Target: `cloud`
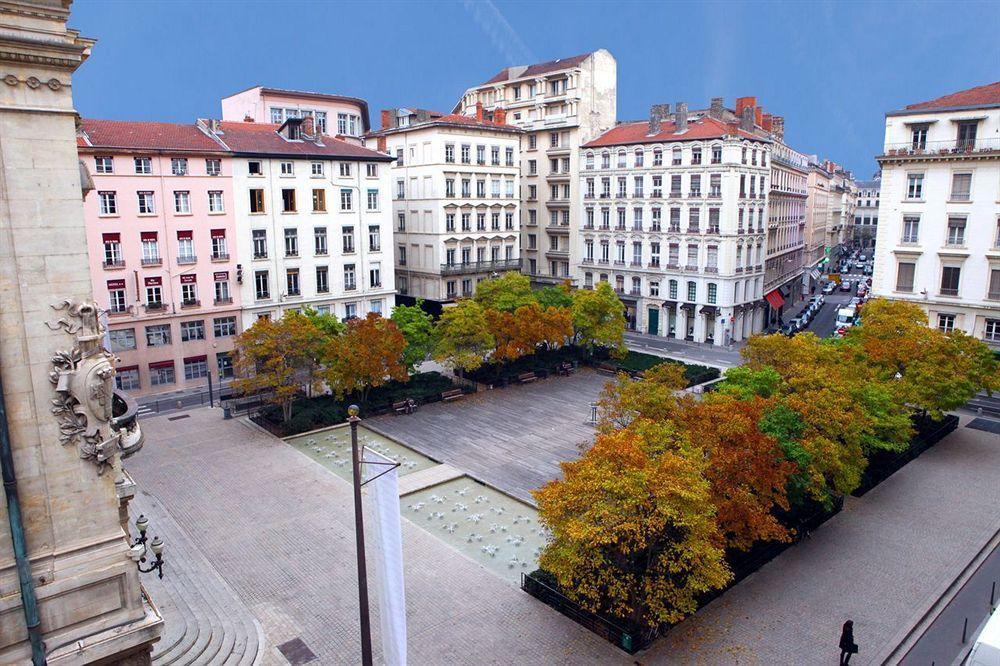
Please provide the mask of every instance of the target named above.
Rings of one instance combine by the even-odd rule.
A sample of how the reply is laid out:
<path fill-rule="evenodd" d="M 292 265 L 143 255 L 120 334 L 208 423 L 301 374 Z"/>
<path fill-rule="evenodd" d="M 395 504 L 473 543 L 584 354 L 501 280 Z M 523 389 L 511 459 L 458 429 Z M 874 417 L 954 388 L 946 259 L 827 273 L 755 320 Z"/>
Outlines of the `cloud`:
<path fill-rule="evenodd" d="M 491 0 L 464 0 L 464 7 L 472 16 L 475 21 L 489 38 L 492 44 L 503 56 L 509 65 L 529 64 L 535 62 L 535 56 Z"/>

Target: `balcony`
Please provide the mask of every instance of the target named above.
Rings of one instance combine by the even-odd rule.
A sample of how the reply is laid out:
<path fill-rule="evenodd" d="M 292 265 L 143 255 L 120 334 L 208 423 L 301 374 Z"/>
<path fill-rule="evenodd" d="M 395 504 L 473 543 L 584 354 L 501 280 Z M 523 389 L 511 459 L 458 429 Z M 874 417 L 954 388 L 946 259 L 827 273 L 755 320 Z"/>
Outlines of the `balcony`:
<path fill-rule="evenodd" d="M 550 207 L 561 208 L 568 208 L 570 205 L 570 198 L 553 198 L 546 201 L 546 205 Z"/>
<path fill-rule="evenodd" d="M 161 302 L 149 302 L 144 305 L 146 312 L 161 312 L 165 310 L 164 304 Z"/>
<path fill-rule="evenodd" d="M 104 261 L 103 264 L 103 269 L 120 269 L 125 267 L 125 261 L 122 259 L 114 259 L 116 260 Z"/>
<path fill-rule="evenodd" d="M 497 271 L 516 271 L 521 269 L 521 259 L 511 259 L 509 260 L 504 260 L 443 264 L 440 265 L 441 276 L 483 273 L 487 273 Z"/>
<path fill-rule="evenodd" d="M 149 258 L 143 258 L 141 261 L 141 265 L 144 267 L 154 267 L 162 265 L 162 257 L 151 257 Z"/>
<path fill-rule="evenodd" d="M 111 316 L 123 316 L 131 314 L 131 308 L 128 306 L 124 306 L 112 305 L 107 312 Z"/>
<path fill-rule="evenodd" d="M 186 309 L 200 307 L 200 299 L 184 299 L 181 303 L 181 308 Z"/>
<path fill-rule="evenodd" d="M 214 253 L 210 259 L 214 262 L 220 262 L 229 261 L 230 257 L 229 253 Z"/>
<path fill-rule="evenodd" d="M 957 139 L 942 141 L 912 142 L 886 144 L 882 155 L 876 157 L 877 160 L 910 159 L 925 159 L 970 156 L 986 156 L 992 154 L 1000 153 L 1000 137 L 978 137 L 971 140 L 961 140 Z"/>
<path fill-rule="evenodd" d="M 560 224 L 554 225 L 550 224 L 545 229 L 551 233 L 564 234 L 569 234 L 569 225 L 561 223 Z"/>
<path fill-rule="evenodd" d="M 112 396 L 112 418 L 110 424 L 112 432 L 120 435 L 120 451 L 123 459 L 132 455 L 142 448 L 144 441 L 144 437 L 138 422 L 138 405 L 135 400 L 122 391 L 115 389 Z"/>
<path fill-rule="evenodd" d="M 233 297 L 224 297 L 222 298 L 215 298 L 213 302 L 215 306 L 216 305 L 228 305 L 233 303 Z"/>
<path fill-rule="evenodd" d="M 669 194 L 669 198 L 673 199 L 677 199 L 682 198 L 682 194 L 681 191 L 677 190 L 672 190 Z"/>
<path fill-rule="evenodd" d="M 194 264 L 197 263 L 197 257 L 194 255 L 182 255 L 177 257 L 177 264 L 180 265 Z"/>

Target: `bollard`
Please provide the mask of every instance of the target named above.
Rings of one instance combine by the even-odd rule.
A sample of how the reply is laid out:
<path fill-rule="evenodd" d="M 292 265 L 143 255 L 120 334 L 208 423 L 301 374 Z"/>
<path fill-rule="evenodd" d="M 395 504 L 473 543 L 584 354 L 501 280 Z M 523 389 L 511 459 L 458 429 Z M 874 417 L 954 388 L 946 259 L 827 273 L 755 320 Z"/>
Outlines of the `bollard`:
<path fill-rule="evenodd" d="M 967 616 L 964 620 L 963 625 L 962 639 L 961 643 L 964 645 L 966 643 L 967 629 L 968 619 Z"/>
<path fill-rule="evenodd" d="M 993 610 L 995 599 L 996 581 L 993 581 L 991 586 L 990 603 L 990 607 L 991 611 Z"/>

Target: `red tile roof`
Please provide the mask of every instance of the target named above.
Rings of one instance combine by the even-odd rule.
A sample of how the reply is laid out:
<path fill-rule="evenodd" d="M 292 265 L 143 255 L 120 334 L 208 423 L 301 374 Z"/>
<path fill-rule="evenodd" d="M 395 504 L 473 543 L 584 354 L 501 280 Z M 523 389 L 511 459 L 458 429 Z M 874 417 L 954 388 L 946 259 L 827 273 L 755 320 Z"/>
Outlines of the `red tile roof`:
<path fill-rule="evenodd" d="M 579 55 L 536 64 L 530 65 L 521 73 L 516 72 L 523 67 L 510 67 L 506 68 L 484 83 L 484 85 L 506 81 L 512 78 L 516 79 L 540 75 L 577 66 L 589 57 L 592 53 L 588 53 Z M 515 76 L 510 76 L 513 69 Z"/>
<path fill-rule="evenodd" d="M 679 134 L 675 133 L 675 123 L 668 121 L 662 121 L 661 130 L 657 135 L 649 135 L 648 121 L 623 122 L 581 147 L 589 148 L 636 144 L 669 142 L 719 138 L 728 135 L 735 135 L 763 141 L 768 140 L 710 117 L 704 117 L 688 121 L 688 130 Z"/>
<path fill-rule="evenodd" d="M 161 150 L 222 152 L 224 148 L 193 124 L 180 124 L 157 122 L 81 119 L 82 136 L 78 136 L 78 146 L 99 148 L 133 150 Z"/>
<path fill-rule="evenodd" d="M 1000 81 L 980 86 L 946 95 L 933 100 L 905 106 L 905 110 L 937 109 L 961 107 L 976 107 L 1000 105 Z"/>
<path fill-rule="evenodd" d="M 222 121 L 219 125 L 218 136 L 232 152 L 240 154 L 316 157 L 357 159 L 377 161 L 392 161 L 392 157 L 346 141 L 324 136 L 321 145 L 308 140 L 289 142 L 276 132 L 281 125 L 272 124 Z"/>

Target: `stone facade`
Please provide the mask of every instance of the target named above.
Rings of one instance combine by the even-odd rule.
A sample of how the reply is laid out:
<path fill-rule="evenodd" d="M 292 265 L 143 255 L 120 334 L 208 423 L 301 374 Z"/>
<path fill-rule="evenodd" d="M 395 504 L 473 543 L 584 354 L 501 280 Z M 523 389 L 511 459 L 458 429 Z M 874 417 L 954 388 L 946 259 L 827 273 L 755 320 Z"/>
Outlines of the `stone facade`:
<path fill-rule="evenodd" d="M 48 664 L 116 663 L 126 659 L 148 660 L 149 647 L 159 636 L 163 621 L 143 596 L 136 565 L 128 558 L 129 547 L 119 519 L 117 444 L 107 425 L 110 373 L 99 351 L 100 328 L 93 309 L 79 307 L 92 299 L 72 96 L 72 74 L 87 57 L 94 42 L 67 28 L 69 1 L 35 0 L 31 2 L 4 2 L 0 8 L 0 239 L 0 365 L 8 429 L 30 567 Z M 0 507 L 0 647 L 0 663 L 22 663 L 32 658 L 25 618 L 12 545 L 12 525 L 6 503 Z M 106 462 L 115 471 L 100 474 Z M 70 300 L 69 308 L 52 308 Z"/>
<path fill-rule="evenodd" d="M 881 181 L 879 173 L 874 180 L 868 181 L 857 181 L 857 196 L 854 220 L 848 236 L 855 247 L 870 250 L 874 248 L 878 225 Z"/>

